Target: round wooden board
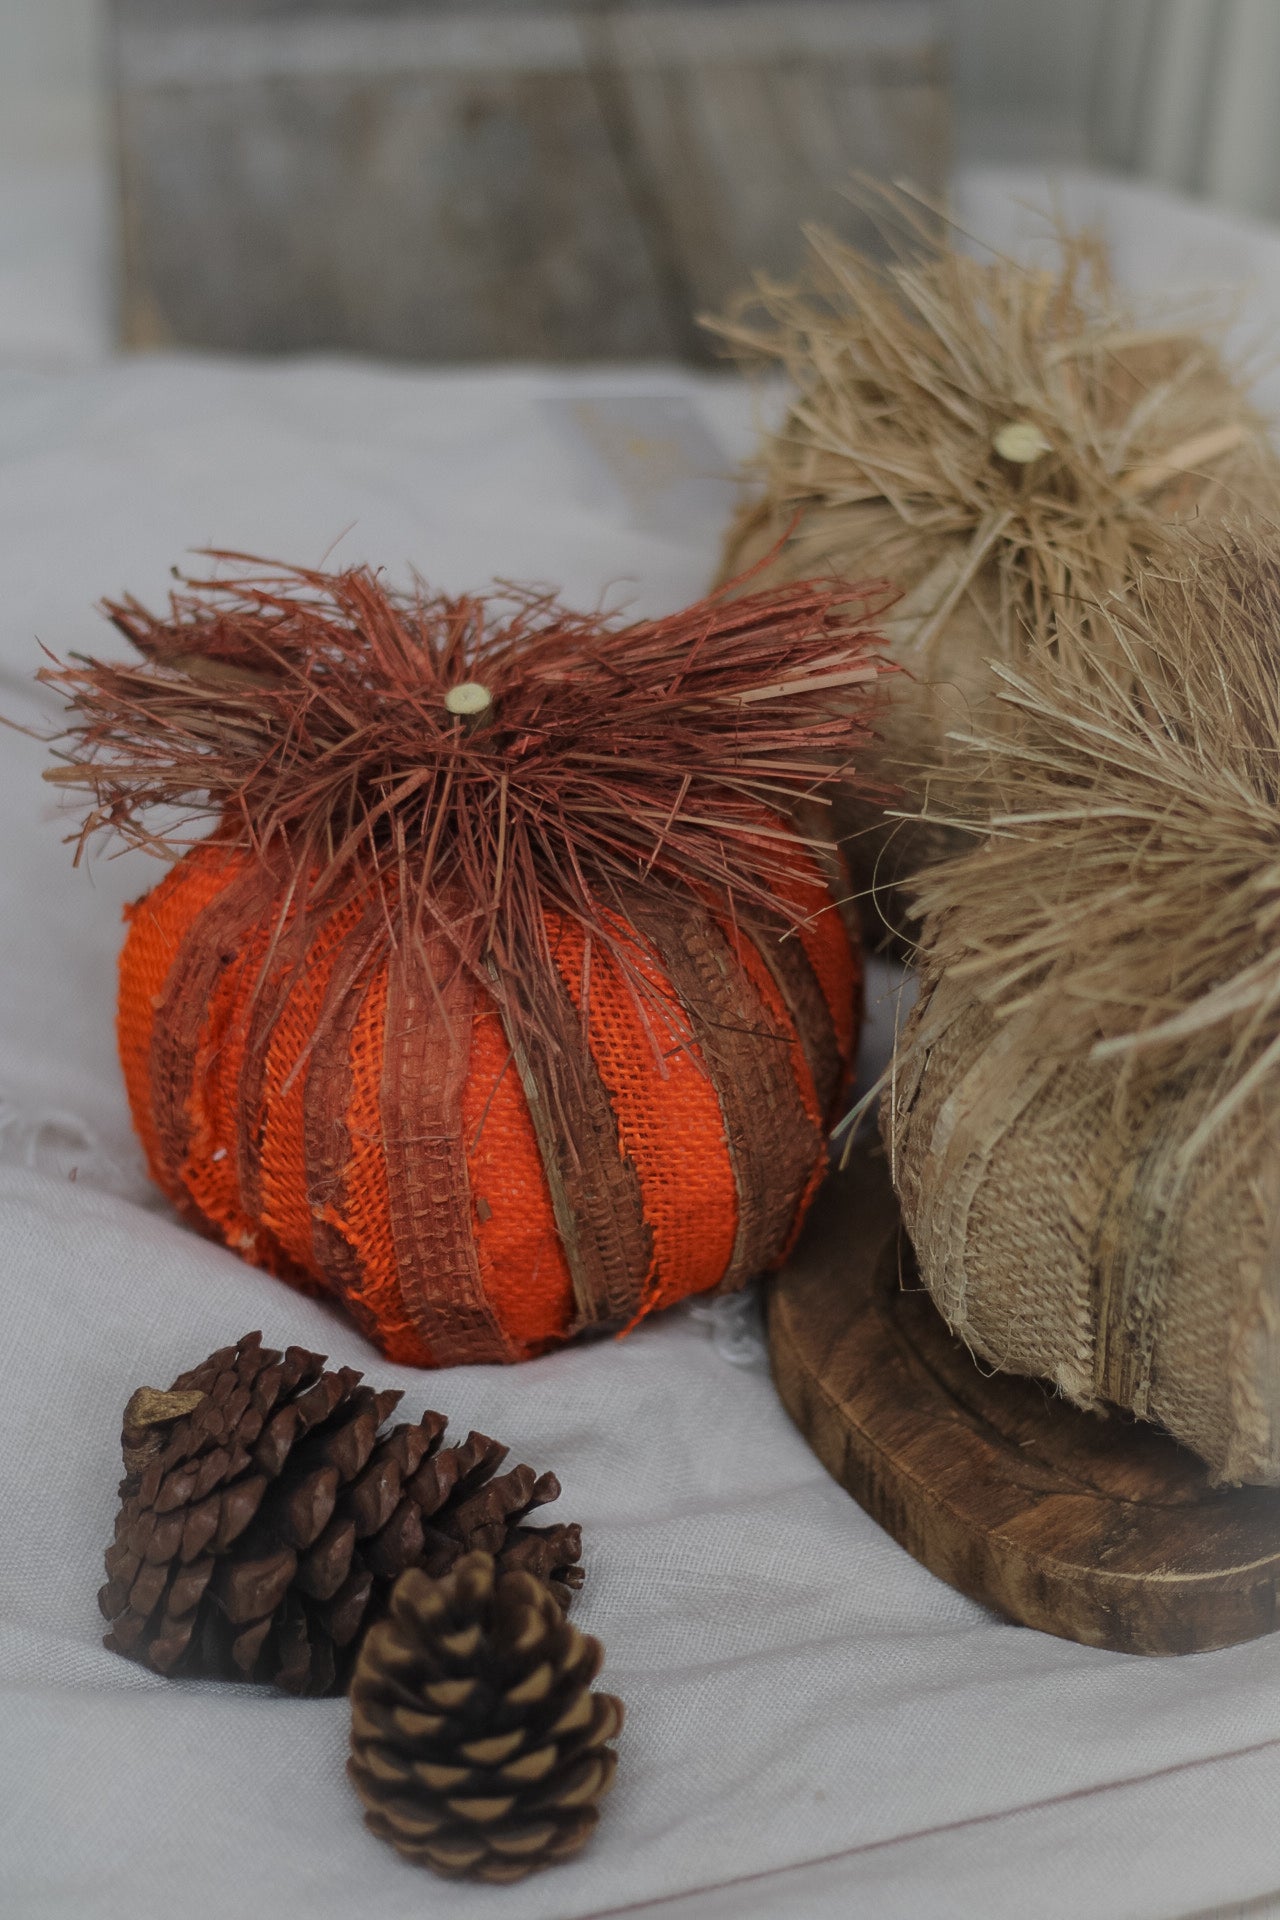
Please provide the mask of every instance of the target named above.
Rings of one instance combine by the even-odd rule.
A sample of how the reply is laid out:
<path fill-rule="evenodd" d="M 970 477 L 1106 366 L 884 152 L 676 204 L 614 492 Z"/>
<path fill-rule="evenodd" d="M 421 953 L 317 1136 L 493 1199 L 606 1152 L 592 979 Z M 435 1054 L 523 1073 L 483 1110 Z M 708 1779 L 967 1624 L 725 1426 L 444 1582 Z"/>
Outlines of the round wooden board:
<path fill-rule="evenodd" d="M 1082 1413 L 1040 1381 L 984 1372 L 946 1326 L 918 1281 L 881 1149 L 858 1150 L 820 1195 L 795 1252 L 769 1289 L 768 1322 L 773 1373 L 783 1402 L 829 1471 L 908 1551 L 940 1577 L 1014 1621 L 1081 1642 L 1135 1653 L 1173 1654 L 1226 1646 L 1273 1631 L 1280 1623 L 1280 1489 L 1211 1487 L 1204 1464 L 1161 1432 L 1124 1416 Z"/>

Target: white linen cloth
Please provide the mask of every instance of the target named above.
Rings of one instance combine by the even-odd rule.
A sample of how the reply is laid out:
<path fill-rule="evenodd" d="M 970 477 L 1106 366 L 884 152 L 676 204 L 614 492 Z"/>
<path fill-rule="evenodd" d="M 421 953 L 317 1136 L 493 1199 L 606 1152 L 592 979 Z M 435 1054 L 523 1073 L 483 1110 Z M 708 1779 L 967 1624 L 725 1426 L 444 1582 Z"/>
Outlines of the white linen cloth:
<path fill-rule="evenodd" d="M 574 1920 L 625 1913 L 659 1920 L 771 1920 L 776 1917 L 1161 1920 L 1280 1889 L 1280 1638 L 1183 1660 L 1149 1661 L 1094 1651 L 1000 1623 L 916 1566 L 825 1474 L 781 1410 L 760 1357 L 723 1358 L 725 1326 L 694 1307 L 646 1323 L 631 1338 L 513 1368 L 418 1374 L 386 1364 L 343 1320 L 180 1228 L 146 1186 L 114 1062 L 112 1015 L 121 907 L 159 874 L 137 854 L 73 872 L 33 739 L 0 735 L 0 1192 L 0 1912 L 17 1920 L 214 1920 L 256 1914 Z M 347 1707 L 231 1687 L 165 1682 L 102 1650 L 95 1595 L 114 1508 L 120 1410 L 135 1384 L 158 1384 L 253 1326 L 404 1388 L 408 1416 L 429 1404 L 502 1439 L 565 1488 L 555 1515 L 582 1521 L 588 1579 L 574 1616 L 607 1645 L 604 1683 L 627 1700 L 618 1785 L 584 1857 L 513 1890 L 449 1886 L 410 1868 L 365 1832 L 343 1769 Z M 739 386 L 665 370 L 435 374 L 323 361 L 265 364 L 175 358 L 113 364 L 78 375 L 0 375 L 0 711 L 39 727 L 55 710 L 30 690 L 38 649 L 115 651 L 92 601 L 125 588 L 154 602 L 193 546 L 206 542 L 303 562 L 366 559 L 461 590 L 498 575 L 554 581 L 576 603 L 612 596 L 656 613 L 702 590 L 730 497 L 723 471 L 750 443 L 751 403 Z M 1256 278 L 1255 320 L 1280 312 L 1280 241 L 1137 190 L 1076 181 L 1070 193 L 1097 201 L 1141 278 Z M 1016 224 L 1005 181 L 980 176 L 965 186 L 971 220 L 999 240 Z"/>

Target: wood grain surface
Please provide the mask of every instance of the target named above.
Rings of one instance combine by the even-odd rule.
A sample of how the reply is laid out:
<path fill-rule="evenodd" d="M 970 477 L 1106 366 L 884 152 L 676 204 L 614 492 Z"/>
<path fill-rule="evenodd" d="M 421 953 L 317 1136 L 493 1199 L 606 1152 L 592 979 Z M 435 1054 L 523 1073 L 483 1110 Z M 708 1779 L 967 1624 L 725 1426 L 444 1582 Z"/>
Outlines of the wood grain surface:
<path fill-rule="evenodd" d="M 793 1257 L 771 1286 L 767 1320 L 774 1377 L 785 1405 L 829 1471 L 912 1555 L 950 1584 L 1017 1622 L 1084 1643 L 1136 1653 L 1173 1654 L 1225 1646 L 1273 1631 L 1280 1623 L 1280 1489 L 1213 1487 L 1203 1464 L 1159 1430 L 1123 1416 L 1081 1412 L 1040 1381 L 983 1371 L 949 1330 L 916 1278 L 882 1149 L 868 1146 L 827 1183 Z"/>
<path fill-rule="evenodd" d="M 842 193 L 857 169 L 943 192 L 948 155 L 941 15 L 931 0 L 702 0 L 702 4 L 628 4 L 626 0 L 199 0 L 110 0 L 108 14 L 120 198 L 120 327 L 129 346 L 188 345 L 235 351 L 347 350 L 420 360 L 718 357 L 695 317 L 748 285 L 755 269 L 786 278 L 803 255 L 802 222 L 817 218 L 862 244 L 878 244 L 875 230 Z"/>

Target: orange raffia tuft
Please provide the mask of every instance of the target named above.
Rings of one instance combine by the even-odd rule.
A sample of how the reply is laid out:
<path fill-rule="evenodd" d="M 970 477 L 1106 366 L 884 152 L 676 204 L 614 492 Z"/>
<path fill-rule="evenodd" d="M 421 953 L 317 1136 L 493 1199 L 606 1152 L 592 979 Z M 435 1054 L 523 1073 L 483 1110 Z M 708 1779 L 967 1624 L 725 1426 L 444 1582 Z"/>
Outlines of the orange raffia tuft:
<path fill-rule="evenodd" d="M 715 890 L 749 919 L 753 907 L 775 912 L 794 842 L 761 819 L 817 797 L 848 769 L 864 740 L 879 663 L 871 623 L 893 600 L 885 583 L 801 582 L 733 598 L 728 589 L 666 618 L 629 624 L 565 609 L 549 594 L 507 587 L 495 598 L 393 593 L 365 567 L 329 574 L 215 553 L 254 570 L 237 579 L 187 581 L 160 617 L 128 599 L 105 610 L 144 657 L 138 666 L 89 661 L 38 675 L 69 697 L 71 747 L 45 778 L 92 793 L 79 848 L 102 828 L 156 851 L 172 851 L 196 835 L 149 824 L 154 809 L 174 810 L 283 871 L 289 909 L 330 910 L 377 879 L 389 882 L 383 935 L 394 944 L 431 925 L 469 966 L 505 978 L 537 964 L 547 909 L 563 914 L 612 951 L 621 888 Z M 477 715 L 451 711 L 450 692 L 479 685 L 491 698 Z"/>

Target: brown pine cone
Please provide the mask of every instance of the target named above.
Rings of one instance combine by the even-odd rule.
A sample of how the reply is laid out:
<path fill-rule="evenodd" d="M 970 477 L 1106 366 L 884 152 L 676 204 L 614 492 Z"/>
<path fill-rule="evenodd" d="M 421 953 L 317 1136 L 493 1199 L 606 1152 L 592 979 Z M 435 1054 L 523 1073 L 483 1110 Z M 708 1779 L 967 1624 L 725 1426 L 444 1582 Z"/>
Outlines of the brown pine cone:
<path fill-rule="evenodd" d="M 283 1354 L 265 1349 L 254 1332 L 178 1378 L 167 1394 L 140 1388 L 126 1407 L 122 1439 L 126 1476 L 99 1604 L 111 1628 L 104 1645 L 167 1675 L 195 1675 L 269 1682 L 297 1694 L 325 1694 L 345 1689 L 363 1632 L 386 1610 L 394 1581 L 407 1567 L 444 1575 L 462 1555 L 478 1548 L 545 1584 L 559 1612 L 582 1581 L 580 1528 L 525 1526 L 527 1512 L 558 1497 L 559 1482 L 524 1465 L 497 1476 L 508 1449 L 474 1432 L 459 1446 L 441 1447 L 447 1419 L 431 1411 L 380 1436 L 378 1430 L 402 1397 L 397 1391 L 374 1392 L 354 1369 L 325 1370 L 323 1357 L 292 1346 Z"/>
<path fill-rule="evenodd" d="M 617 1754 L 605 1745 L 623 1725 L 623 1703 L 590 1687 L 602 1660 L 602 1645 L 568 1623 L 545 1586 L 524 1573 L 504 1573 L 490 1556 L 475 1552 L 441 1580 L 411 1570 L 396 1583 L 389 1614 L 365 1638 L 352 1682 L 352 1754 L 347 1771 L 366 1806 L 366 1824 L 408 1859 L 448 1876 L 506 1883 L 567 1858 L 584 1846 L 598 1820 L 598 1802 L 613 1784 Z"/>

